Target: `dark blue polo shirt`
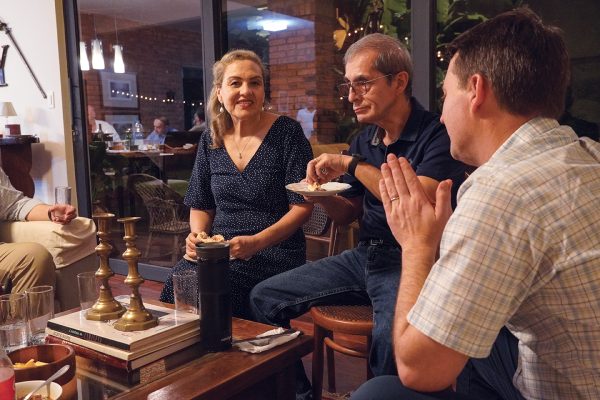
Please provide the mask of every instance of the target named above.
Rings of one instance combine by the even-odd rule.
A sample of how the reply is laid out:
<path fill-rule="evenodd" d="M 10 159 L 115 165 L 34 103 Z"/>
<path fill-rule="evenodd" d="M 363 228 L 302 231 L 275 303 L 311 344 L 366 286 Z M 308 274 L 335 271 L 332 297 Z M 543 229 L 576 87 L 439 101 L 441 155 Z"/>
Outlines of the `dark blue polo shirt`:
<path fill-rule="evenodd" d="M 456 193 L 465 176 L 465 165 L 453 159 L 450 154 L 450 140 L 446 130 L 439 120 L 439 116 L 424 109 L 415 99 L 411 98 L 412 111 L 406 124 L 398 140 L 386 147 L 377 134 L 378 127 L 374 125 L 368 126 L 354 139 L 350 146 L 349 154 L 360 154 L 366 158 L 365 162 L 379 168 L 386 159 L 388 153 L 407 158 L 418 176 L 426 176 L 439 181 L 451 178 L 453 182 L 452 193 L 452 206 L 456 205 Z M 359 240 L 381 240 L 389 244 L 397 244 L 386 221 L 385 213 L 382 203 L 373 195 L 355 178 L 344 174 L 344 182 L 351 184 L 352 188 L 342 193 L 346 197 L 354 197 L 364 195 L 363 204 L 363 213 L 360 225 Z"/>

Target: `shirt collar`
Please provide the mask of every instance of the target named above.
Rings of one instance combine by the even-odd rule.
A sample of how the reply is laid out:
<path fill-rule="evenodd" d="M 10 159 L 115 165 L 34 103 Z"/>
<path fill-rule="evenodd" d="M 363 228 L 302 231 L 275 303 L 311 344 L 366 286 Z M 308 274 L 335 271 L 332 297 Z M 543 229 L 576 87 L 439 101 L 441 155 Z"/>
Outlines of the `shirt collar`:
<path fill-rule="evenodd" d="M 410 142 L 415 142 L 419 134 L 419 129 L 425 110 L 423 106 L 413 97 L 410 98 L 411 106 L 411 112 L 402 132 L 398 140 Z M 376 125 L 371 125 L 369 134 L 364 136 L 363 140 L 370 143 L 372 146 L 376 146 L 382 143 L 382 137 L 375 139 L 375 137 L 381 129 Z"/>

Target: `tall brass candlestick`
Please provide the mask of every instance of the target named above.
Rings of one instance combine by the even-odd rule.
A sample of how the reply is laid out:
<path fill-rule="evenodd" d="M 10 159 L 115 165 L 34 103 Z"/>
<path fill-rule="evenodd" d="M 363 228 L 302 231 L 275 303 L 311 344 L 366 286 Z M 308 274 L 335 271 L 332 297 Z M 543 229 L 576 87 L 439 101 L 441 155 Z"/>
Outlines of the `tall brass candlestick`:
<path fill-rule="evenodd" d="M 96 247 L 95 250 L 99 257 L 100 261 L 100 265 L 95 274 L 96 278 L 101 281 L 100 291 L 98 300 L 86 314 L 86 319 L 91 320 L 101 321 L 117 319 L 125 312 L 125 308 L 118 302 L 114 298 L 109 285 L 109 280 L 114 274 L 109 265 L 109 256 L 113 248 L 108 241 L 110 234 L 110 224 L 115 215 L 110 213 L 93 214 L 93 218 L 97 220 L 98 229 L 97 234 L 99 238 L 99 243 Z"/>
<path fill-rule="evenodd" d="M 135 244 L 136 235 L 135 232 L 135 223 L 141 219 L 140 217 L 127 217 L 116 220 L 124 225 L 125 234 L 124 238 L 127 248 L 123 255 L 123 259 L 127 261 L 128 265 L 128 275 L 123 283 L 131 287 L 130 301 L 128 309 L 114 325 L 115 329 L 123 331 L 135 331 L 148 329 L 158 325 L 158 320 L 148 311 L 144 307 L 141 296 L 139 292 L 139 287 L 145 280 L 139 275 L 138 268 L 138 261 L 141 255 Z"/>

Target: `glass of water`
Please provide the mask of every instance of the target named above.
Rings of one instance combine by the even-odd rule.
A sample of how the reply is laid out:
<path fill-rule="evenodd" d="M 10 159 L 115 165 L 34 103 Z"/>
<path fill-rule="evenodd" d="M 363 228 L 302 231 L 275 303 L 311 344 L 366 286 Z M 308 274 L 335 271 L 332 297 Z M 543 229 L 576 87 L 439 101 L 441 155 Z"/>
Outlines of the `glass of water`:
<path fill-rule="evenodd" d="M 65 186 L 59 186 L 55 187 L 55 204 L 71 204 L 71 187 Z"/>
<path fill-rule="evenodd" d="M 48 285 L 43 285 L 26 289 L 25 292 L 27 299 L 28 321 L 30 332 L 29 344 L 34 345 L 39 344 L 43 344 L 46 336 L 45 331 L 48 320 L 54 317 L 54 290 L 52 286 Z"/>
<path fill-rule="evenodd" d="M 8 352 L 27 346 L 28 342 L 27 333 L 27 298 L 23 292 L 18 294 L 8 294 L 0 296 L 0 345 Z"/>

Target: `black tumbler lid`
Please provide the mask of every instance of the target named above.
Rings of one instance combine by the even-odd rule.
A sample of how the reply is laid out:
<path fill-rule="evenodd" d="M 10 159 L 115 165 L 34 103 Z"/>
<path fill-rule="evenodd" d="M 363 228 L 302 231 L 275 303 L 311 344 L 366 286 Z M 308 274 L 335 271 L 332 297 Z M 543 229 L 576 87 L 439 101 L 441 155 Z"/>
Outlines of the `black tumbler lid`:
<path fill-rule="evenodd" d="M 217 242 L 213 243 L 196 243 L 196 253 L 198 261 L 205 260 L 212 260 L 229 259 L 229 243 L 221 242 Z"/>

